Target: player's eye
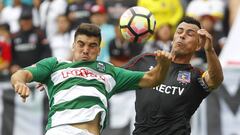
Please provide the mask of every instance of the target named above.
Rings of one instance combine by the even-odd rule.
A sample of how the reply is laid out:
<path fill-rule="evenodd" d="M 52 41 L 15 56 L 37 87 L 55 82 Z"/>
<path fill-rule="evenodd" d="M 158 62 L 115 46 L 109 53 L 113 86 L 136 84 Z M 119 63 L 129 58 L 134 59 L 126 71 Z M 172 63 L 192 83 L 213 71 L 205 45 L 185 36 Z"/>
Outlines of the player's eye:
<path fill-rule="evenodd" d="M 85 44 L 83 42 L 79 41 L 75 44 L 77 44 L 77 46 L 82 48 L 82 46 L 83 48 Z"/>
<path fill-rule="evenodd" d="M 98 44 L 92 43 L 94 44 L 90 44 L 89 47 L 94 48 L 98 47 Z"/>
<path fill-rule="evenodd" d="M 183 31 L 183 29 L 177 29 L 176 33 L 177 32 L 179 34 L 181 34 Z"/>
<path fill-rule="evenodd" d="M 191 31 L 190 33 L 189 31 L 188 36 L 192 36 L 191 37 L 194 35 Z"/>
<path fill-rule="evenodd" d="M 188 33 L 187 31 L 187 35 L 191 37 L 194 36 L 195 33 L 193 31 L 189 31 Z"/>

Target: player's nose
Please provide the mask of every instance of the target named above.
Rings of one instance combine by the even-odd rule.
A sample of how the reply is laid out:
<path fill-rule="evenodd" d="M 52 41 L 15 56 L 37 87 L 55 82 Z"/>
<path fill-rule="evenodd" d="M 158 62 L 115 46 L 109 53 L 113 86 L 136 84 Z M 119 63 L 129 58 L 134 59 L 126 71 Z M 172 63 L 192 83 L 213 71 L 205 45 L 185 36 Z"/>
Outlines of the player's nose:
<path fill-rule="evenodd" d="M 88 54 L 89 50 L 89 47 L 88 46 L 84 46 L 83 51 L 84 54 Z"/>
<path fill-rule="evenodd" d="M 183 32 L 179 35 L 180 39 L 185 39 L 186 35 L 186 32 Z"/>

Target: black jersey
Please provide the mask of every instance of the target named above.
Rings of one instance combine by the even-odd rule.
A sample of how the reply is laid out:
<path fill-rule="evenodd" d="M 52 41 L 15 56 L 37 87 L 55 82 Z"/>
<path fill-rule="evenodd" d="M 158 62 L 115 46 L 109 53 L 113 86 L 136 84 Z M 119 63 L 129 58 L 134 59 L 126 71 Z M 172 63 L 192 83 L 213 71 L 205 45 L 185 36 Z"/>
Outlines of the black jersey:
<path fill-rule="evenodd" d="M 52 56 L 51 55 L 51 51 L 45 36 L 43 32 L 37 28 L 33 28 L 27 31 L 20 31 L 12 35 L 12 58 L 13 56 L 12 64 L 16 64 L 20 66 L 20 67 L 24 67 L 29 66 L 44 58 Z"/>
<path fill-rule="evenodd" d="M 190 119 L 193 114 L 199 106 L 203 99 L 209 94 L 207 86 L 202 78 L 203 73 L 201 70 L 194 68 L 189 64 L 181 64 L 171 63 L 167 76 L 164 82 L 160 85 L 149 90 L 142 89 L 136 91 L 136 101 L 135 105 L 136 111 L 136 115 L 135 130 L 133 131 L 133 135 L 190 135 L 191 130 L 190 127 Z M 156 64 L 155 56 L 152 54 L 142 54 L 135 57 L 131 60 L 123 67 L 132 70 L 147 71 L 155 66 Z"/>

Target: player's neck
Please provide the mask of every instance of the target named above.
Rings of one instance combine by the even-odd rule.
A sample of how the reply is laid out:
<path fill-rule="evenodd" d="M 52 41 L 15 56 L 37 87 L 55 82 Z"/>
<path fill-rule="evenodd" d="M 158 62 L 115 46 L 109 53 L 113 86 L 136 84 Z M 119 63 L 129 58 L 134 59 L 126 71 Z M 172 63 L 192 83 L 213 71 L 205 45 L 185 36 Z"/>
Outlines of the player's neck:
<path fill-rule="evenodd" d="M 175 54 L 172 58 L 172 62 L 179 64 L 189 64 L 190 63 L 191 57 L 185 56 L 177 56 Z"/>

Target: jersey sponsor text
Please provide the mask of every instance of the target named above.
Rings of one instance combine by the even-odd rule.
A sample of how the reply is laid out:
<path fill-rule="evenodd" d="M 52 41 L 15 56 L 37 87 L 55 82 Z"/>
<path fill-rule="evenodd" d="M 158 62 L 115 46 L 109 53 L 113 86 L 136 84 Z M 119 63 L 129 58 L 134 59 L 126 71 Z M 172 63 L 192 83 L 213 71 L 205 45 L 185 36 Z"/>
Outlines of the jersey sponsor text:
<path fill-rule="evenodd" d="M 66 78 L 73 77 L 77 76 L 85 78 L 90 77 L 94 78 L 98 80 L 101 79 L 99 80 L 105 81 L 105 80 L 104 76 L 99 75 L 95 74 L 92 72 L 84 68 L 77 68 L 67 71 L 62 71 L 61 74 L 63 78 Z"/>
<path fill-rule="evenodd" d="M 168 94 L 177 95 L 181 96 L 185 89 L 180 87 L 172 86 L 170 86 L 162 84 L 160 85 L 159 85 L 153 88 L 154 89 L 162 93 Z"/>

